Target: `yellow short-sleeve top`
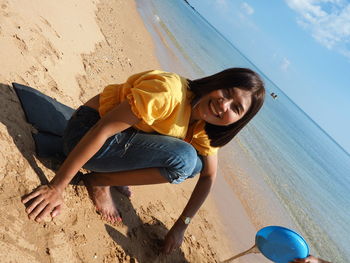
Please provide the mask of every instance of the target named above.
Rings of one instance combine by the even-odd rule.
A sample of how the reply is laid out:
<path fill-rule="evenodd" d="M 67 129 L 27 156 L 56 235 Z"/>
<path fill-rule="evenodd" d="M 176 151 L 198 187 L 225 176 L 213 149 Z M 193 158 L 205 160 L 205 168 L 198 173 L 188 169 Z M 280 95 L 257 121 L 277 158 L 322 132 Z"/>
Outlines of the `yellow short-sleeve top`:
<path fill-rule="evenodd" d="M 218 148 L 210 146 L 210 140 L 204 129 L 206 123 L 202 120 L 190 124 L 191 106 L 191 101 L 194 95 L 188 88 L 188 83 L 186 79 L 176 74 L 157 70 L 153 70 L 140 73 L 130 76 L 124 84 L 115 84 L 106 86 L 99 97 L 100 106 L 99 111 L 100 116 L 103 116 L 116 105 L 126 100 L 128 101 L 133 112 L 141 121 L 133 127 L 145 132 L 154 132 L 179 138 L 189 142 L 203 156 L 211 155 L 217 153 Z"/>

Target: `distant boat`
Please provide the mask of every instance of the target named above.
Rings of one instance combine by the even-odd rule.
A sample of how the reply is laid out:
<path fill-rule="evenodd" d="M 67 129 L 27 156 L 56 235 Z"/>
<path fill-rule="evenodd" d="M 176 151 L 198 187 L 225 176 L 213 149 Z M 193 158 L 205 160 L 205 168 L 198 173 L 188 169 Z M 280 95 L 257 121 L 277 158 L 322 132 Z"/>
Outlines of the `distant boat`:
<path fill-rule="evenodd" d="M 270 94 L 273 99 L 277 99 L 278 95 L 273 92 Z"/>

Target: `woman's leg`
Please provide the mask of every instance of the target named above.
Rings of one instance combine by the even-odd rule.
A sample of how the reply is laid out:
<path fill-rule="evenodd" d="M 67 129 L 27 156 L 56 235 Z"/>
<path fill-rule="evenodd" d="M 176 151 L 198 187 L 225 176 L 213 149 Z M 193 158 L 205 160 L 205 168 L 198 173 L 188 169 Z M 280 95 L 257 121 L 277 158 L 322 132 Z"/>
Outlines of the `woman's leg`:
<path fill-rule="evenodd" d="M 121 186 L 140 185 L 157 184 L 164 183 L 168 183 L 168 180 L 162 176 L 158 168 L 145 168 L 141 169 L 126 171 L 115 172 L 103 173 L 97 173 L 93 172 L 88 174 L 89 175 L 84 176 L 84 180 L 88 181 L 90 185 L 95 186 Z"/>
<path fill-rule="evenodd" d="M 194 176 L 200 172 L 202 168 L 202 161 L 193 146 L 180 139 L 168 136 L 156 134 L 151 134 L 133 130 L 129 130 L 108 139 L 108 145 L 104 145 L 99 152 L 84 165 L 84 168 L 100 174 L 144 169 L 147 168 L 158 168 L 161 176 L 165 177 L 169 183 L 181 183 L 186 179 Z M 136 178 L 132 180 L 131 184 L 140 184 L 147 178 Z M 144 177 L 143 173 L 139 172 L 139 177 Z M 153 176 L 148 183 L 146 184 L 152 184 Z M 121 185 L 119 179 L 115 185 Z"/>
<path fill-rule="evenodd" d="M 178 139 L 168 136 L 138 132 L 133 129 L 129 129 L 125 131 L 109 138 L 103 146 L 83 167 L 94 172 L 85 176 L 84 180 L 90 195 L 98 211 L 108 220 L 114 222 L 120 219 L 118 212 L 112 200 L 109 186 L 120 186 L 165 183 L 163 182 L 179 183 L 183 181 L 187 178 L 192 177 L 202 169 L 202 163 L 193 147 L 189 144 Z M 81 107 L 73 116 L 69 122 L 64 137 L 64 148 L 66 155 L 84 135 L 99 119 L 97 111 L 87 107 Z"/>
<path fill-rule="evenodd" d="M 97 209 L 105 219 L 112 222 L 119 221 L 120 218 L 116 207 L 112 200 L 109 186 L 118 186 L 137 185 L 156 184 L 169 182 L 174 183 L 179 183 L 189 177 L 192 177 L 201 171 L 202 164 L 195 151 L 192 146 L 178 139 L 167 136 L 148 134 L 138 132 L 129 138 L 123 145 L 122 151 L 112 142 L 107 152 L 101 151 L 101 155 L 95 157 L 87 163 L 86 168 L 97 171 L 86 175 L 84 181 L 88 189 L 90 196 L 94 203 Z"/>
<path fill-rule="evenodd" d="M 166 183 L 169 181 L 163 177 L 160 173 L 159 168 L 146 168 L 144 169 L 126 171 L 106 173 L 97 173 L 93 172 L 88 174 L 84 176 L 83 181 L 87 188 L 89 195 L 93 202 L 95 206 L 97 211 L 101 214 L 104 219 L 112 223 L 121 221 L 121 218 L 117 209 L 116 205 L 113 201 L 110 190 L 110 186 L 118 186 L 118 191 L 127 191 L 127 189 L 123 189 L 122 187 L 130 185 L 140 185 L 153 184 Z"/>

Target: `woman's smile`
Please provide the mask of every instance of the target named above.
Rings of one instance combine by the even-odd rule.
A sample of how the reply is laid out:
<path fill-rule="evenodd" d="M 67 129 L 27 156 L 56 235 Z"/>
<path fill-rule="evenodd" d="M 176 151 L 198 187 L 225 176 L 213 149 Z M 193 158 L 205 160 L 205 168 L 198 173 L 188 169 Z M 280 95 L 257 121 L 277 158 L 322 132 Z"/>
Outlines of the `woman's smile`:
<path fill-rule="evenodd" d="M 229 90 L 215 90 L 202 97 L 199 101 L 194 107 L 192 111 L 191 120 L 197 120 L 201 119 L 211 124 L 221 126 L 226 126 L 231 124 L 237 121 L 243 117 L 250 107 L 251 103 L 251 92 L 247 91 L 237 88 L 232 88 Z"/>

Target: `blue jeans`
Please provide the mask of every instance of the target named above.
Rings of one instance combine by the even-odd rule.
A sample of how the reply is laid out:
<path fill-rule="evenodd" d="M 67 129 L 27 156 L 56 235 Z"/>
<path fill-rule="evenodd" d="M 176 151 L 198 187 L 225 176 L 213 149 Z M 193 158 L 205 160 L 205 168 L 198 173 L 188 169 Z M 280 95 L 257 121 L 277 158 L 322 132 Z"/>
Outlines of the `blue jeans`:
<path fill-rule="evenodd" d="M 202 157 L 198 155 L 194 147 L 190 144 L 180 139 L 155 133 L 146 133 L 132 128 L 126 130 L 108 138 L 101 148 L 83 167 L 94 172 L 113 172 L 124 171 L 147 168 L 159 168 L 162 175 L 171 183 L 179 183 L 188 178 L 192 178 L 202 170 Z M 100 119 L 99 114 L 96 110 L 86 106 L 81 106 L 73 115 L 69 121 L 63 136 L 64 144 L 64 153 L 67 155 L 95 123 Z"/>

